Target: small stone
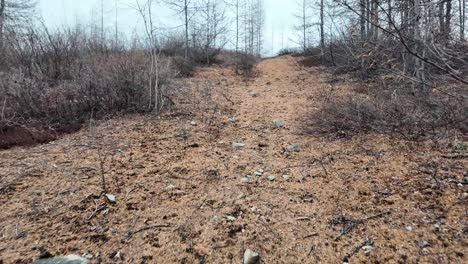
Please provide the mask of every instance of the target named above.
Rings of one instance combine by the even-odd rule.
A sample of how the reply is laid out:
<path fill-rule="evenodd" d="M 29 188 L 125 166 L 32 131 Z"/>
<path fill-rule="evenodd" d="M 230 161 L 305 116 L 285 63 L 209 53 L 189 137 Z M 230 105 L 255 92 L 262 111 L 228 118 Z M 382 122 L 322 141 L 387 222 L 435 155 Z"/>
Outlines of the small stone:
<path fill-rule="evenodd" d="M 428 188 L 423 191 L 424 194 L 428 194 L 428 195 L 433 193 L 433 190 L 430 188 Z"/>
<path fill-rule="evenodd" d="M 169 185 L 164 189 L 168 191 L 173 190 L 178 188 L 174 185 L 172 184 Z"/>
<path fill-rule="evenodd" d="M 266 178 L 270 181 L 275 181 L 276 177 L 271 175 Z"/>
<path fill-rule="evenodd" d="M 468 176 L 464 176 L 463 181 L 463 183 L 468 184 Z"/>
<path fill-rule="evenodd" d="M 243 143 L 232 143 L 232 147 L 237 148 L 241 148 L 245 146 L 245 144 Z"/>
<path fill-rule="evenodd" d="M 427 241 L 420 241 L 419 243 L 418 241 L 418 246 L 422 248 L 429 247 L 430 245 L 431 244 Z"/>
<path fill-rule="evenodd" d="M 411 232 L 413 229 L 413 227 L 411 226 L 406 226 L 405 228 L 406 230 Z"/>
<path fill-rule="evenodd" d="M 283 174 L 283 179 L 288 180 L 290 179 L 290 175 L 285 174 L 284 176 Z"/>
<path fill-rule="evenodd" d="M 254 175 L 257 176 L 262 176 L 262 173 L 257 171 L 258 172 L 254 172 Z"/>
<path fill-rule="evenodd" d="M 289 151 L 297 151 L 301 150 L 301 145 L 299 144 L 292 144 L 288 146 L 287 149 Z"/>
<path fill-rule="evenodd" d="M 368 255 L 374 250 L 374 247 L 370 245 L 366 245 L 361 248 L 363 249 L 365 254 Z"/>
<path fill-rule="evenodd" d="M 264 170 L 262 169 L 260 169 L 257 171 L 263 174 Z"/>
<path fill-rule="evenodd" d="M 190 123 L 192 126 L 196 126 L 197 125 L 196 121 L 192 121 Z"/>
<path fill-rule="evenodd" d="M 121 251 L 119 251 L 113 256 L 113 260 L 115 261 L 119 261 L 123 260 L 122 256 Z"/>
<path fill-rule="evenodd" d="M 93 258 L 93 254 L 89 253 L 87 253 L 82 256 L 87 259 L 92 259 Z"/>
<path fill-rule="evenodd" d="M 226 215 L 226 219 L 229 221 L 234 221 L 237 219 L 233 216 L 228 215 L 227 217 Z"/>
<path fill-rule="evenodd" d="M 243 177 L 242 179 L 241 177 L 241 182 L 244 183 L 249 183 L 250 182 L 250 178 L 248 177 Z"/>
<path fill-rule="evenodd" d="M 243 264 L 254 264 L 259 263 L 260 257 L 258 253 L 253 251 L 249 249 L 247 249 L 244 254 L 243 259 Z"/>
<path fill-rule="evenodd" d="M 250 95 L 255 98 L 256 97 L 258 97 L 258 93 L 254 92 L 251 92 Z"/>
<path fill-rule="evenodd" d="M 42 259 L 38 259 L 33 262 L 33 264 L 88 264 L 89 260 L 85 258 L 81 257 L 77 255 L 70 255 L 62 257 L 57 257 Z"/>
<path fill-rule="evenodd" d="M 285 122 L 284 121 L 279 119 L 276 119 L 272 121 L 273 125 L 278 128 L 281 128 L 285 126 Z"/>
<path fill-rule="evenodd" d="M 237 196 L 236 199 L 237 200 L 243 199 L 247 197 L 246 196 L 245 194 L 241 194 Z"/>
<path fill-rule="evenodd" d="M 115 195 L 111 194 L 107 194 L 105 195 L 109 202 L 112 203 L 116 203 L 117 201 Z"/>
<path fill-rule="evenodd" d="M 431 254 L 431 251 L 429 249 L 425 248 L 423 248 L 422 251 L 422 255 L 427 255 Z"/>

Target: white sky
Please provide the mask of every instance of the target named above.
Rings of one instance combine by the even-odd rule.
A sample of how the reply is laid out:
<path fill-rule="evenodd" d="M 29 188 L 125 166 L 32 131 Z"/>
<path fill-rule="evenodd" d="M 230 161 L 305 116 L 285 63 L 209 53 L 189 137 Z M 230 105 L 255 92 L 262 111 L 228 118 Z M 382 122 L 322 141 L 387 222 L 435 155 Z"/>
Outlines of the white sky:
<path fill-rule="evenodd" d="M 267 55 L 274 54 L 283 47 L 296 47 L 295 40 L 296 33 L 293 28 L 297 21 L 293 14 L 298 12 L 297 0 L 264 0 L 265 5 L 266 21 L 264 36 L 264 50 Z M 38 0 L 38 7 L 46 24 L 51 27 L 59 27 L 63 25 L 72 25 L 78 21 L 83 24 L 88 24 L 93 20 L 100 21 L 101 0 Z M 118 25 L 119 31 L 130 36 L 134 32 L 141 28 L 141 20 L 136 12 L 127 5 L 135 2 L 132 0 L 117 0 Z M 163 22 L 166 27 L 172 27 L 182 24 L 182 20 L 172 11 L 167 8 L 160 7 L 155 11 L 159 16 L 159 22 Z M 104 0 L 105 20 L 105 27 L 109 30 L 109 34 L 113 34 L 114 30 L 116 4 L 116 0 Z"/>

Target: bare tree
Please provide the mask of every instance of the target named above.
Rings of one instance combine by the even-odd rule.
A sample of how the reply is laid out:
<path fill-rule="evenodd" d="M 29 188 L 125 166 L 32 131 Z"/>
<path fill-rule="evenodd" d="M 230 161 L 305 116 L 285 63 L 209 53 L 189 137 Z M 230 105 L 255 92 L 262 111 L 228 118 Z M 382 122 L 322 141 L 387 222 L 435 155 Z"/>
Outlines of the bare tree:
<path fill-rule="evenodd" d="M 4 50 L 6 34 L 16 31 L 21 30 L 28 23 L 31 18 L 34 11 L 35 5 L 35 0 L 0 0 L 0 58 L 4 56 L 3 54 Z"/>
<path fill-rule="evenodd" d="M 191 1 L 189 0 L 164 0 L 164 2 L 172 8 L 175 9 L 177 13 L 183 13 L 184 23 L 184 35 L 185 39 L 184 50 L 184 57 L 187 62 L 189 58 L 189 51 L 190 47 L 189 38 L 189 23 L 190 19 L 189 16 L 189 12 L 191 8 Z"/>
<path fill-rule="evenodd" d="M 304 53 L 310 46 L 309 39 L 309 29 L 311 28 L 312 24 L 310 21 L 311 17 L 310 9 L 311 5 L 309 0 L 301 0 L 298 4 L 299 9 L 298 13 L 294 15 L 295 17 L 299 22 L 299 24 L 295 26 L 295 30 L 299 32 L 300 32 L 300 40 L 298 41 Z"/>
<path fill-rule="evenodd" d="M 463 41 L 465 40 L 465 36 L 466 12 L 466 1 L 464 0 L 459 0 L 459 28 L 460 40 Z"/>
<path fill-rule="evenodd" d="M 0 0 L 0 56 L 4 55 L 3 54 L 3 37 L 5 18 L 6 0 Z"/>

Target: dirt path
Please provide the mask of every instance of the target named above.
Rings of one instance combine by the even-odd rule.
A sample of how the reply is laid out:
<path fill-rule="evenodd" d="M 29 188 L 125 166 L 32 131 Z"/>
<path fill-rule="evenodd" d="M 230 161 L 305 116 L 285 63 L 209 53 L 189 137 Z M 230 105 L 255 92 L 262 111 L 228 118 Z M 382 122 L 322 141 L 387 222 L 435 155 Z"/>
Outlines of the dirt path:
<path fill-rule="evenodd" d="M 124 263 L 240 263 L 244 251 L 248 248 L 260 253 L 263 263 L 340 263 L 347 255 L 352 263 L 461 263 L 467 260 L 467 227 L 466 187 L 454 184 L 437 190 L 431 176 L 414 172 L 422 161 L 441 156 L 430 144 L 402 142 L 377 135 L 333 141 L 303 133 L 303 125 L 309 113 L 318 107 L 321 87 L 326 86 L 325 77 L 320 68 L 300 69 L 295 58 L 283 57 L 264 61 L 259 66 L 259 75 L 254 81 L 244 82 L 224 69 L 206 69 L 192 80 L 191 100 L 180 100 L 176 109 L 160 118 L 134 116 L 111 120 L 49 144 L 28 148 L 17 148 L 0 152 L 0 263 L 28 263 L 44 249 L 55 255 L 72 254 L 87 255 L 95 263 L 109 263 L 121 261 L 114 257 L 118 251 Z M 117 203 L 110 204 L 101 196 L 99 156 L 97 149 L 101 151 L 108 188 L 107 192 L 116 195 Z M 468 163 L 456 160 L 450 163 L 450 169 L 442 170 L 439 177 L 463 178 Z M 285 126 L 277 129 L 272 123 L 274 119 L 284 120 Z M 234 148 L 231 143 L 243 143 L 244 147 Z M 287 150 L 297 143 L 298 150 Z"/>

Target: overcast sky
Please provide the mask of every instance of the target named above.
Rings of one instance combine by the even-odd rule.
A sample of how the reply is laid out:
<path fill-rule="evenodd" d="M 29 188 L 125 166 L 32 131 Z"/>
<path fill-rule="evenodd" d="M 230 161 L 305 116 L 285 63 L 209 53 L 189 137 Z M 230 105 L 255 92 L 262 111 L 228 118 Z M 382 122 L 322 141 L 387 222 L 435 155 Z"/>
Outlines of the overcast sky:
<path fill-rule="evenodd" d="M 265 0 L 266 22 L 264 36 L 264 45 L 265 53 L 269 55 L 275 53 L 283 47 L 295 47 L 296 35 L 293 28 L 296 21 L 293 14 L 297 12 L 298 6 L 294 0 Z M 83 24 L 89 24 L 93 19 L 99 21 L 100 17 L 101 4 L 101 0 L 38 0 L 40 12 L 46 24 L 51 27 L 59 27 L 63 25 L 72 25 L 78 21 Z M 132 0 L 117 0 L 117 5 L 115 0 L 104 0 L 105 20 L 105 26 L 111 35 L 114 31 L 116 9 L 118 16 L 118 25 L 119 31 L 130 36 L 135 32 L 141 31 L 141 21 L 136 13 L 129 5 L 135 2 Z M 159 7 L 156 11 L 160 23 L 167 27 L 171 27 L 183 24 L 182 20 L 169 9 Z"/>

